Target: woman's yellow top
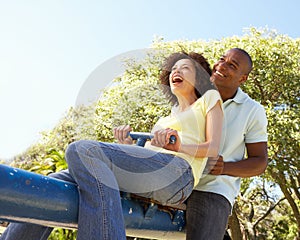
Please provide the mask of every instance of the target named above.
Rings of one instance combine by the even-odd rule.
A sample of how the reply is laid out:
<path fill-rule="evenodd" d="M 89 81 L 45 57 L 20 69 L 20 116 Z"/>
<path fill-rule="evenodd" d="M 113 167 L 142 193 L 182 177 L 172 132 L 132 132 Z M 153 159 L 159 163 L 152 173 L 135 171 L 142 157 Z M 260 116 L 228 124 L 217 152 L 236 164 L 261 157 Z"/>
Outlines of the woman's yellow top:
<path fill-rule="evenodd" d="M 217 90 L 208 90 L 204 95 L 195 102 L 187 109 L 183 111 L 176 111 L 176 108 L 172 111 L 171 115 L 160 119 L 155 125 L 152 131 L 169 128 L 177 130 L 179 136 L 182 144 L 199 144 L 205 142 L 206 122 L 206 116 L 209 111 L 216 105 L 218 101 L 222 102 L 220 94 Z M 194 179 L 194 185 L 197 185 L 202 175 L 204 168 L 206 164 L 207 158 L 197 158 L 191 155 L 184 153 L 171 151 L 166 149 L 154 146 L 147 144 L 145 147 L 152 150 L 163 153 L 170 154 L 180 157 L 186 160 L 191 165 L 193 173 Z"/>

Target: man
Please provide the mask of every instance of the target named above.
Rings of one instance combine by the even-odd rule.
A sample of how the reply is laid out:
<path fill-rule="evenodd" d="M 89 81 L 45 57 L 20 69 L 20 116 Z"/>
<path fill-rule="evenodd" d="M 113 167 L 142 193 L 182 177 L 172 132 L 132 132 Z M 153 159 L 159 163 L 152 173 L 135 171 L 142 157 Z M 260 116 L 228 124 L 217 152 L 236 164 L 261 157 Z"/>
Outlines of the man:
<path fill-rule="evenodd" d="M 224 127 L 222 137 L 222 143 L 220 149 L 220 155 L 219 159 L 209 159 L 207 163 L 208 174 L 202 178 L 189 198 L 187 204 L 187 240 L 218 240 L 223 238 L 227 224 L 228 218 L 231 213 L 235 198 L 238 194 L 240 187 L 240 182 L 241 178 L 254 176 L 262 174 L 267 166 L 267 121 L 264 109 L 261 105 L 253 100 L 238 87 L 247 80 L 248 76 L 252 69 L 252 62 L 251 58 L 247 52 L 238 48 L 233 48 L 226 52 L 217 62 L 213 67 L 211 80 L 217 87 L 223 100 L 224 116 Z M 245 148 L 248 156 L 245 159 Z"/>

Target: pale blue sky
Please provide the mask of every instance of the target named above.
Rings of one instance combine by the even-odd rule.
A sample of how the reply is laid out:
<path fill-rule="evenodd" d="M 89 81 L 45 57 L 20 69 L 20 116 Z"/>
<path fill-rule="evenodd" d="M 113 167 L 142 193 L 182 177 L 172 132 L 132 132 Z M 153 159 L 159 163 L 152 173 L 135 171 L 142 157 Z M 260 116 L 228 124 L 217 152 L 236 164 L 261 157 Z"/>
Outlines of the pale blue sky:
<path fill-rule="evenodd" d="M 243 29 L 253 26 L 258 28 L 267 27 L 294 38 L 300 38 L 299 18 L 300 1 L 296 0 L 279 1 L 271 0 L 254 0 L 250 1 L 230 0 L 225 1 L 219 0 L 212 1 L 190 0 L 181 1 L 175 0 L 104 0 L 0 0 L 0 109 L 1 113 L 0 132 L 0 158 L 9 158 L 23 151 L 38 138 L 40 131 L 51 129 L 67 109 L 75 104 L 76 98 L 81 86 L 95 68 L 105 61 L 117 55 L 125 52 L 149 47 L 155 36 L 162 36 L 167 41 L 183 39 L 188 40 L 195 40 L 202 39 L 207 40 L 243 34 Z"/>

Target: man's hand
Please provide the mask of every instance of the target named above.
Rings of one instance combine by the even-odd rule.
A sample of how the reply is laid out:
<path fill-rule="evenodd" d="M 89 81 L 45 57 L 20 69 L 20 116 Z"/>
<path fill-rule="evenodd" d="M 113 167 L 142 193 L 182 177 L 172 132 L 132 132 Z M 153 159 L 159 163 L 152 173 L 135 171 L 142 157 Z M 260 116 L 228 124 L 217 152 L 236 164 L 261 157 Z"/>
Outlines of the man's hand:
<path fill-rule="evenodd" d="M 205 172 L 209 174 L 216 175 L 221 175 L 223 172 L 224 168 L 224 164 L 223 157 L 219 155 L 219 156 L 215 158 L 211 157 L 208 158 L 205 169 Z"/>

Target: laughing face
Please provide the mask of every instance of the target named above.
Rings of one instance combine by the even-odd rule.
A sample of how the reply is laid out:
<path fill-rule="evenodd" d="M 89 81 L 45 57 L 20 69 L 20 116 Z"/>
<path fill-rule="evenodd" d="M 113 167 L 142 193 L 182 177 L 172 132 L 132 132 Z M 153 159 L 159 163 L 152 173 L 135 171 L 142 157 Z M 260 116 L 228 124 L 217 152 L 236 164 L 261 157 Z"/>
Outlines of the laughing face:
<path fill-rule="evenodd" d="M 172 68 L 171 72 L 169 76 L 169 81 L 172 93 L 178 97 L 184 97 L 188 99 L 193 98 L 197 99 L 195 92 L 195 87 L 194 89 L 196 78 L 196 71 L 194 63 L 191 60 L 187 59 L 181 59 L 176 62 Z"/>
<path fill-rule="evenodd" d="M 249 62 L 246 56 L 240 51 L 236 49 L 230 49 L 226 54 L 221 57 L 213 67 L 211 81 L 216 85 L 220 92 L 225 91 L 235 93 L 237 89 L 242 83 L 246 81 L 248 76 L 249 70 Z"/>

